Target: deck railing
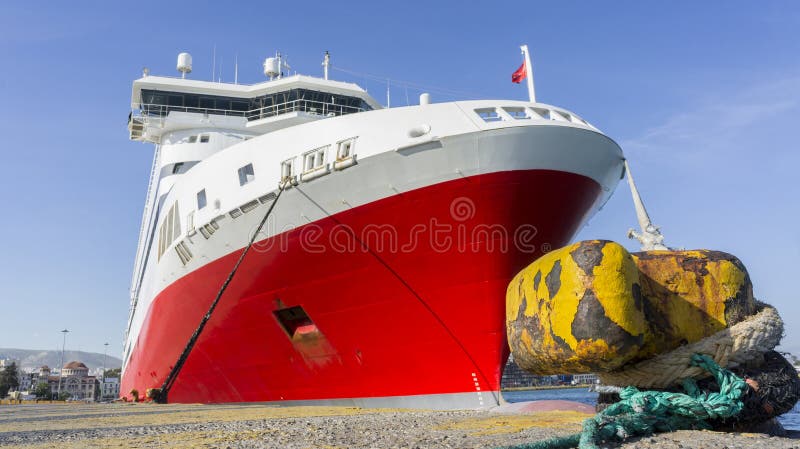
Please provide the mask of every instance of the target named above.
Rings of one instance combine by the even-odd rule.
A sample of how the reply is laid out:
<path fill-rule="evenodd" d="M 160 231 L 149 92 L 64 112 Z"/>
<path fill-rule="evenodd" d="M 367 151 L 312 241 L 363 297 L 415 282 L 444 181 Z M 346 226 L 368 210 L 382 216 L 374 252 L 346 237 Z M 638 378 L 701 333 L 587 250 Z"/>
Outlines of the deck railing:
<path fill-rule="evenodd" d="M 138 104 L 139 114 L 133 115 L 147 117 L 166 117 L 170 111 L 239 117 L 243 117 L 250 121 L 272 117 L 291 112 L 300 112 L 329 117 L 337 116 L 365 111 L 365 109 L 357 107 L 332 103 L 311 100 L 300 99 L 244 111 L 224 109 L 178 106 L 155 104 Z"/>

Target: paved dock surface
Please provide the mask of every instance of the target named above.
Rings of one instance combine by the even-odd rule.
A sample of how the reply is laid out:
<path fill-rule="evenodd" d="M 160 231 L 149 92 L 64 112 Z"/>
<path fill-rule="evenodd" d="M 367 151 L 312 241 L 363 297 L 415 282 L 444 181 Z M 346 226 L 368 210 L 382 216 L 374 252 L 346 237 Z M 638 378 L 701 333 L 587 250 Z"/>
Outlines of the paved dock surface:
<path fill-rule="evenodd" d="M 25 448 L 308 448 L 489 448 L 506 445 L 527 443 L 579 431 L 581 420 L 591 415 L 574 412 L 545 412 L 522 415 L 501 414 L 483 411 L 414 411 L 390 409 L 366 409 L 335 407 L 280 407 L 262 404 L 195 405 L 114 404 L 25 404 L 13 406 L 0 406 L 0 447 Z M 682 431 L 629 441 L 620 448 L 771 448 L 800 448 L 800 440 L 771 437 L 759 434 L 733 434 L 701 431 Z"/>

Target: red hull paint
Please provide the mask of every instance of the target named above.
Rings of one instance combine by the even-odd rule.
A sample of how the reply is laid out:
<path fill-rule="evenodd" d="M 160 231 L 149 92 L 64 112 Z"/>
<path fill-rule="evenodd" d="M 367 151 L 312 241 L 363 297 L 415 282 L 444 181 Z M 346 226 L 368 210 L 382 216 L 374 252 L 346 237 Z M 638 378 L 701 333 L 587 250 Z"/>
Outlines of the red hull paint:
<path fill-rule="evenodd" d="M 497 391 L 507 354 L 504 326 L 504 301 L 507 284 L 516 272 L 542 254 L 543 244 L 555 248 L 567 242 L 601 191 L 597 183 L 580 175 L 543 170 L 494 173 L 449 181 L 370 203 L 261 242 L 249 253 L 186 362 L 169 395 L 170 402 L 219 402 L 336 399 L 476 392 L 475 378 L 482 391 Z M 163 290 L 154 301 L 123 375 L 122 394 L 160 386 L 240 254 L 240 249 L 189 273 Z M 318 329 L 304 327 L 292 340 L 274 315 L 275 309 L 301 305 Z M 391 225 L 398 236 L 398 250 L 382 238 L 383 247 L 364 230 L 376 225 Z M 535 225 L 534 252 L 519 249 L 512 234 L 523 225 Z M 497 223 L 510 235 L 504 252 L 502 236 L 481 231 Z M 355 241 L 355 251 L 331 249 Z M 452 246 L 445 250 L 448 235 Z M 264 214 L 263 207 L 251 213 Z"/>

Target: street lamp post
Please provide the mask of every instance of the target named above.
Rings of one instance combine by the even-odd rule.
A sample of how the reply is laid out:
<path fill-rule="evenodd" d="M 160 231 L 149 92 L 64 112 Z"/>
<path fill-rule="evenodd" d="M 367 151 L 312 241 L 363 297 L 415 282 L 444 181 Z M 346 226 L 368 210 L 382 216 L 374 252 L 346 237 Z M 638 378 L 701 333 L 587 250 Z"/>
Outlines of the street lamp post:
<path fill-rule="evenodd" d="M 60 397 L 60 391 L 62 382 L 64 361 L 64 357 L 65 345 L 66 335 L 69 331 L 65 328 L 65 329 L 61 331 L 63 335 L 62 349 L 60 366 L 59 367 L 59 380 L 57 392 L 57 398 Z"/>
<path fill-rule="evenodd" d="M 103 382 L 105 381 L 106 371 L 106 363 L 107 349 L 109 345 L 109 343 L 107 342 L 105 343 L 104 344 L 105 348 L 104 349 L 103 370 L 103 374 L 102 376 Z"/>
<path fill-rule="evenodd" d="M 105 394 L 105 390 L 106 368 L 106 361 L 107 351 L 109 344 L 107 341 L 105 344 L 104 342 L 104 349 L 103 370 L 102 378 L 101 393 L 101 399 Z"/>

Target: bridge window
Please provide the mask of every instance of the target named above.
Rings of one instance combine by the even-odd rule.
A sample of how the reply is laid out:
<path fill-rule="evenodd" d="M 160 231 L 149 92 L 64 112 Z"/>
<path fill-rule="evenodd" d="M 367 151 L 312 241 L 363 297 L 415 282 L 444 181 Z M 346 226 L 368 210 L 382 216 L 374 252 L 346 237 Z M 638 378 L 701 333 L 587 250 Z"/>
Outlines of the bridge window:
<path fill-rule="evenodd" d="M 210 139 L 210 136 L 207 134 L 202 134 L 204 135 L 200 135 L 200 142 L 203 143 L 208 143 Z"/>
<path fill-rule="evenodd" d="M 254 169 L 252 163 L 250 163 L 240 168 L 238 171 L 239 181 L 241 187 L 248 183 L 254 180 Z"/>
<path fill-rule="evenodd" d="M 240 98 L 205 95 L 177 92 L 164 92 L 144 89 L 141 93 L 141 111 L 146 115 L 166 116 L 170 111 L 211 114 L 220 114 L 245 117 L 249 120 L 256 120 L 289 112 L 304 112 L 317 115 L 334 116 L 343 115 L 372 109 L 364 99 L 356 96 L 335 95 L 331 93 L 306 89 L 291 89 L 286 91 L 267 94 L 254 98 Z"/>

